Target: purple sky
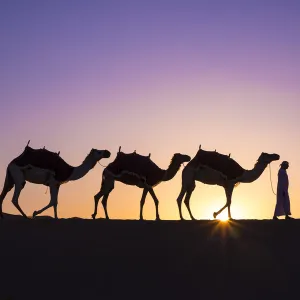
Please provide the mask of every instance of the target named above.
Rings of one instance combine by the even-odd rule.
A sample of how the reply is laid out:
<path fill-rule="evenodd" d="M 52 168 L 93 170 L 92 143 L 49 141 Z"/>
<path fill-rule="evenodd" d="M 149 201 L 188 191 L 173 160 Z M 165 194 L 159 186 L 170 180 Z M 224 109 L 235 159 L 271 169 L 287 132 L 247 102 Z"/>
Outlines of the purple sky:
<path fill-rule="evenodd" d="M 153 160 L 162 167 L 167 167 L 172 154 L 176 152 L 183 152 L 193 156 L 199 144 L 208 150 L 217 148 L 221 153 L 233 152 L 236 160 L 246 168 L 251 168 L 261 151 L 278 153 L 291 161 L 292 183 L 300 180 L 297 170 L 300 166 L 299 152 L 300 40 L 300 2 L 287 0 L 213 1 L 170 0 L 134 1 L 40 1 L 2 0 L 0 4 L 0 94 L 1 100 L 0 137 L 3 142 L 0 160 L 0 180 L 4 181 L 5 169 L 10 160 L 21 152 L 28 139 L 32 139 L 32 147 L 38 148 L 46 145 L 50 150 L 59 151 L 65 160 L 75 165 L 80 163 L 91 147 L 108 149 L 113 153 L 111 161 L 120 144 L 126 152 L 153 153 Z M 99 190 L 102 170 L 98 169 L 86 181 L 89 187 L 88 192 L 78 183 L 78 187 L 88 202 L 87 209 L 80 198 L 76 199 L 77 210 L 72 210 L 67 200 L 61 200 L 65 216 L 86 216 L 92 208 L 92 196 Z M 141 190 L 135 188 L 127 189 L 118 185 L 119 190 L 125 189 L 136 200 L 122 200 L 122 193 L 116 191 L 111 200 L 115 217 L 136 217 Z M 268 204 L 256 215 L 255 207 L 251 208 L 250 200 L 240 204 L 243 217 L 268 217 L 272 212 L 274 204 L 268 180 L 267 173 L 252 197 L 259 198 L 265 192 Z M 180 186 L 180 173 L 176 179 L 160 190 L 160 198 L 165 202 L 161 207 L 167 211 L 170 204 L 173 215 L 165 213 L 166 218 L 177 218 L 175 203 Z M 214 193 L 210 190 L 193 196 L 195 209 L 199 209 L 199 217 L 207 217 L 197 205 L 206 197 L 210 199 L 210 205 L 217 206 Z M 24 209 L 30 212 L 42 203 L 32 199 L 35 194 L 35 187 L 22 197 Z M 117 206 L 126 206 L 131 201 L 133 214 L 122 215 Z M 16 212 L 6 198 L 4 208 L 10 212 Z M 67 188 L 64 197 L 69 197 L 77 183 Z M 276 181 L 277 164 L 273 170 L 273 180 Z M 300 217 L 300 204 L 293 209 Z M 295 197 L 300 194 L 295 187 L 293 191 Z M 244 195 L 248 193 L 246 188 L 240 192 Z M 221 190 L 220 196 L 223 202 L 225 198 Z M 153 208 L 149 208 L 149 216 L 153 214 Z"/>

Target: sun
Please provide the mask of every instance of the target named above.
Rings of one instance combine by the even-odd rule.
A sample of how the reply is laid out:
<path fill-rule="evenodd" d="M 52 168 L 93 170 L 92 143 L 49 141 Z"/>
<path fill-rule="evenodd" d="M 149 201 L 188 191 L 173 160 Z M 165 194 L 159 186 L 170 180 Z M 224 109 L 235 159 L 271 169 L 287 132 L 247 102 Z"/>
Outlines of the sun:
<path fill-rule="evenodd" d="M 228 214 L 227 210 L 223 210 L 216 218 L 216 220 L 218 220 L 222 222 L 226 222 L 230 219 L 228 219 Z"/>
<path fill-rule="evenodd" d="M 223 214 L 219 216 L 218 219 L 223 222 L 227 222 L 229 220 L 227 215 Z"/>
<path fill-rule="evenodd" d="M 195 216 L 197 212 L 197 215 L 202 219 L 219 221 L 223 223 L 229 222 L 230 220 L 228 216 L 228 209 L 226 208 L 219 214 L 215 217 L 214 216 L 214 212 L 215 212 L 219 211 L 217 209 L 223 204 L 224 206 L 224 197 L 217 198 L 217 197 L 213 199 L 209 199 L 205 204 L 201 205 L 197 205 L 194 210 L 196 211 Z M 245 213 L 243 207 L 238 205 L 238 204 L 233 205 L 235 206 L 231 206 L 231 215 L 234 220 L 242 219 L 245 217 Z"/>
<path fill-rule="evenodd" d="M 229 217 L 228 216 L 227 210 L 225 210 L 217 216 L 216 219 L 222 222 L 227 222 L 229 221 Z M 237 220 L 238 219 L 242 219 L 243 215 L 242 211 L 238 209 L 233 210 L 235 211 L 231 211 L 232 216 Z"/>

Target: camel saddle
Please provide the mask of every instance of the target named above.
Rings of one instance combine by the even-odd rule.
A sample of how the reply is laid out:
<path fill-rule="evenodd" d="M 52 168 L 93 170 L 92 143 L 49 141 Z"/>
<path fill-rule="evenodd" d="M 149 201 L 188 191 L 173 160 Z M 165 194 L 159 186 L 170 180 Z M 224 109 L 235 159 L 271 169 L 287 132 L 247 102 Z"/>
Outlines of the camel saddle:
<path fill-rule="evenodd" d="M 117 156 L 114 161 L 105 168 L 115 176 L 122 174 L 122 182 L 125 182 L 131 185 L 137 178 L 141 180 L 146 182 L 147 184 L 152 185 L 153 183 L 151 178 L 156 178 L 162 170 L 151 160 L 149 156 L 144 156 L 136 153 L 132 153 L 126 154 L 122 152 L 118 152 Z"/>
<path fill-rule="evenodd" d="M 222 154 L 215 151 L 207 151 L 200 149 L 197 153 L 196 155 L 197 165 L 204 165 L 215 170 L 220 172 L 226 176 L 228 180 L 232 180 L 237 178 L 241 176 L 243 174 L 244 170 L 238 163 L 227 155 Z"/>
<path fill-rule="evenodd" d="M 60 154 L 44 149 L 34 149 L 28 146 L 26 146 L 22 154 L 16 158 L 11 162 L 21 167 L 25 167 L 30 165 L 35 167 L 52 171 L 55 175 L 55 179 L 60 182 L 66 181 L 70 176 L 74 168 L 65 162 L 59 155 Z"/>

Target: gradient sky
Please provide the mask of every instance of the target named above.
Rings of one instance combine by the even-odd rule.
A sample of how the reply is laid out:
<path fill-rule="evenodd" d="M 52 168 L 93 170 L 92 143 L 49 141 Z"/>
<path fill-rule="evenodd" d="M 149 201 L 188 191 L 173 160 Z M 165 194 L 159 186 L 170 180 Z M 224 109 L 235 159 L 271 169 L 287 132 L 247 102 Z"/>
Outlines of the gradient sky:
<path fill-rule="evenodd" d="M 200 144 L 204 150 L 216 150 L 228 154 L 246 169 L 252 169 L 261 152 L 278 153 L 282 159 L 271 164 L 273 185 L 276 189 L 278 166 L 283 159 L 291 162 L 289 171 L 291 208 L 294 217 L 300 218 L 300 141 L 299 137 L 300 119 L 300 2 L 288 0 L 203 1 L 197 0 L 106 1 L 78 0 L 63 1 L 1 0 L 0 5 L 0 138 L 2 142 L 0 160 L 0 180 L 2 188 L 8 163 L 22 152 L 30 138 L 32 148 L 45 148 L 58 152 L 70 164 L 79 165 L 92 148 L 111 150 L 111 158 L 100 161 L 105 165 L 114 160 L 120 144 L 124 152 L 137 152 L 146 156 L 150 151 L 152 160 L 163 168 L 167 168 L 173 154 L 178 152 L 194 156 Z M 262 175 L 255 183 L 238 185 L 233 194 L 232 215 L 237 218 L 272 218 L 276 200 L 271 189 L 268 168 Z M 98 192 L 101 184 L 102 167 L 97 166 L 80 181 L 66 183 L 60 190 L 58 212 L 60 217 L 91 217 L 94 204 L 93 196 Z M 108 200 L 108 210 L 111 218 L 135 219 L 139 217 L 139 204 L 142 192 L 139 188 L 117 183 Z M 223 188 L 198 183 L 191 199 L 191 206 L 196 218 L 207 219 L 226 202 Z M 179 219 L 176 200 L 181 186 L 181 169 L 173 180 L 161 184 L 154 189 L 160 201 L 159 211 L 162 219 Z M 28 215 L 47 204 L 50 195 L 45 193 L 47 187 L 28 183 L 21 194 L 19 203 Z M 144 218 L 155 219 L 153 199 L 148 195 L 144 209 Z M 4 199 L 3 212 L 18 213 L 11 203 L 12 191 Z M 103 207 L 99 204 L 98 217 L 104 217 Z M 52 207 L 43 215 L 54 215 Z"/>

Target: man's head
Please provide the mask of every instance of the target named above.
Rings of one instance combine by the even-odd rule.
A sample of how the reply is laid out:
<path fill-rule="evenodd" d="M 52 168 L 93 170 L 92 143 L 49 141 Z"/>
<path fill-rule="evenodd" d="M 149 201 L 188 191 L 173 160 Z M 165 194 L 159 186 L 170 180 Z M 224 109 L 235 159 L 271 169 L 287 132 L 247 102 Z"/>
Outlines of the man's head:
<path fill-rule="evenodd" d="M 280 168 L 287 169 L 289 168 L 289 163 L 287 161 L 283 161 L 280 166 L 282 167 Z"/>

